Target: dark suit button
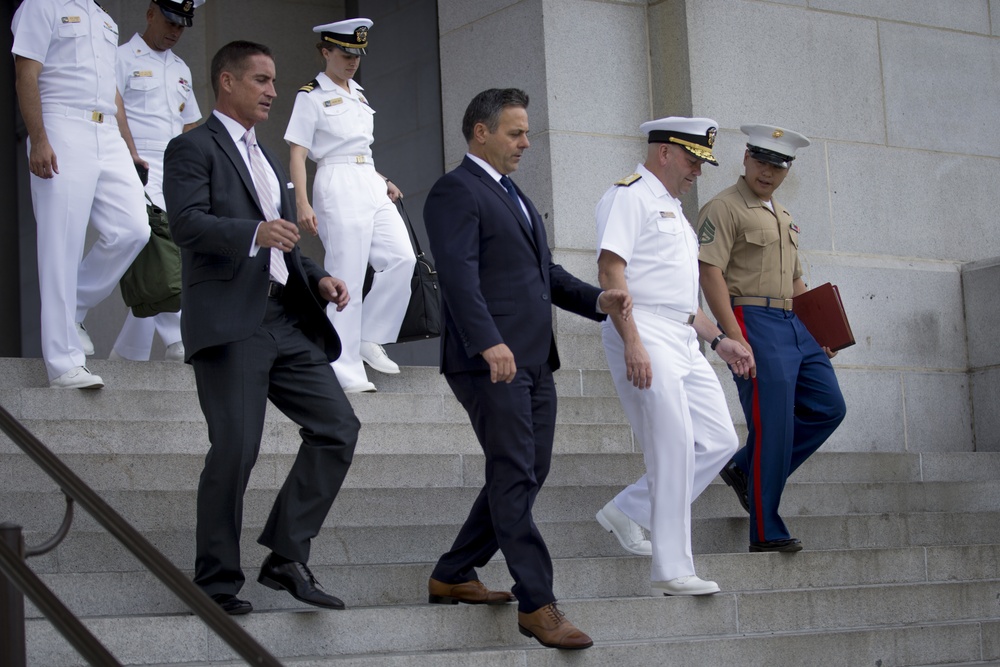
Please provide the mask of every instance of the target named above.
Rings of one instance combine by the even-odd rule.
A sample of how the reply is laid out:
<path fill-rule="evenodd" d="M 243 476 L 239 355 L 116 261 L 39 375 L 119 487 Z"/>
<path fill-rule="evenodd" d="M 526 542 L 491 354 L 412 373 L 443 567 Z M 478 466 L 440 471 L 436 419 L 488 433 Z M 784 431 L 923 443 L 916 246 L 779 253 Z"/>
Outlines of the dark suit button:
<path fill-rule="evenodd" d="M 549 295 L 547 294 L 542 294 L 541 296 L 542 300 L 547 300 L 549 299 Z"/>

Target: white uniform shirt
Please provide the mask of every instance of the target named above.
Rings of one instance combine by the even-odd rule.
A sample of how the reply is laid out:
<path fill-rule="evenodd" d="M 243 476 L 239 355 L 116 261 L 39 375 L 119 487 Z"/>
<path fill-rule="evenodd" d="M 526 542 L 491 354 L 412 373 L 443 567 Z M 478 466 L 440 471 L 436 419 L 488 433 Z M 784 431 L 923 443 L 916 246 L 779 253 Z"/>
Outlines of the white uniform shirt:
<path fill-rule="evenodd" d="M 170 50 L 156 52 L 149 47 L 139 34 L 135 34 L 130 41 L 119 47 L 116 69 L 118 86 L 123 98 L 130 129 L 141 155 L 140 141 L 163 142 L 163 147 L 150 146 L 155 150 L 163 150 L 168 141 L 181 133 L 184 125 L 200 121 L 201 113 L 192 90 L 191 71 L 184 61 Z"/>
<path fill-rule="evenodd" d="M 93 110 L 112 115 L 116 112 L 115 95 L 116 91 L 115 64 L 118 41 L 118 27 L 114 20 L 92 0 L 25 0 L 15 13 L 12 23 L 14 38 L 12 54 L 40 62 L 44 65 L 39 76 L 39 88 L 43 112 L 54 104 L 78 109 Z"/>
<path fill-rule="evenodd" d="M 308 157 L 315 162 L 329 156 L 372 156 L 371 145 L 373 141 L 373 110 L 361 92 L 363 88 L 352 80 L 348 81 L 350 93 L 334 83 L 325 73 L 320 73 L 316 79 L 319 83 L 311 92 L 298 92 L 284 138 L 286 142 L 293 143 L 308 149 Z"/>
<path fill-rule="evenodd" d="M 699 276 L 697 239 L 693 229 L 683 214 L 680 201 L 671 196 L 661 182 L 643 166 L 639 165 L 636 171 L 641 177 L 630 185 L 616 185 L 606 192 L 596 207 L 598 251 L 609 250 L 626 260 L 625 276 L 630 293 L 636 306 L 666 306 L 682 313 L 695 313 L 699 307 L 698 294 Z"/>

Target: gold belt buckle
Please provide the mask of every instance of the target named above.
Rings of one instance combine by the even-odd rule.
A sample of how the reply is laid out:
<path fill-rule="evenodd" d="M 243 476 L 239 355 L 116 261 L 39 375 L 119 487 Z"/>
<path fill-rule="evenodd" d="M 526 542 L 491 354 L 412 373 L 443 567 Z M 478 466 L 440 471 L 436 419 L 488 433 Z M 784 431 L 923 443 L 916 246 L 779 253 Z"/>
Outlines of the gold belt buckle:
<path fill-rule="evenodd" d="M 101 112 L 93 111 L 91 115 L 91 120 L 96 123 L 103 123 L 104 119 L 104 114 Z"/>
<path fill-rule="evenodd" d="M 366 161 L 366 156 L 362 155 L 359 155 L 355 156 L 355 162 L 358 164 L 364 164 Z"/>

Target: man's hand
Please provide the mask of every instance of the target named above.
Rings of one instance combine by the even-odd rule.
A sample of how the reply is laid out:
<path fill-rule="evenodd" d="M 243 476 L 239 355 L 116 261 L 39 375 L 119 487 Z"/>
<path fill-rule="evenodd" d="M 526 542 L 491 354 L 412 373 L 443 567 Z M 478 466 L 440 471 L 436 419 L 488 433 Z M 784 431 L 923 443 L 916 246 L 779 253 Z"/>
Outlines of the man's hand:
<path fill-rule="evenodd" d="M 749 346 L 731 338 L 725 338 L 716 345 L 716 352 L 730 367 L 733 373 L 746 379 L 756 377 L 756 371 L 755 360 Z"/>
<path fill-rule="evenodd" d="M 342 311 L 348 305 L 350 298 L 346 284 L 341 279 L 329 276 L 319 279 L 318 288 L 322 297 L 329 302 L 335 304 L 338 312 Z"/>
<path fill-rule="evenodd" d="M 270 248 L 277 248 L 287 253 L 292 251 L 295 245 L 299 241 L 300 237 L 297 225 L 284 219 L 277 219 L 270 221 L 264 222 L 259 225 L 256 238 L 256 243 L 259 247 Z"/>
<path fill-rule="evenodd" d="M 505 344 L 502 343 L 486 349 L 481 354 L 490 366 L 490 372 L 491 382 L 495 383 L 500 382 L 510 383 L 515 377 L 517 369 L 513 353 Z"/>
<path fill-rule="evenodd" d="M 609 314 L 617 314 L 621 316 L 622 320 L 626 321 L 630 319 L 632 307 L 632 299 L 630 294 L 626 290 L 620 289 L 607 289 L 601 293 L 598 303 L 603 312 Z"/>
<path fill-rule="evenodd" d="M 32 141 L 29 157 L 29 172 L 43 179 L 51 179 L 54 175 L 59 173 L 56 156 L 51 146 L 46 138 L 40 141 Z"/>
<path fill-rule="evenodd" d="M 838 353 L 839 352 L 833 351 L 828 347 L 824 346 L 822 348 L 825 353 L 828 357 L 830 359 L 834 358 Z"/>
<path fill-rule="evenodd" d="M 297 204 L 298 216 L 298 221 L 299 227 L 310 233 L 313 237 L 318 235 L 318 222 L 313 209 L 308 202 Z"/>
<path fill-rule="evenodd" d="M 633 344 L 626 344 L 625 349 L 625 359 L 627 378 L 638 390 L 647 389 L 651 386 L 652 378 L 652 373 L 650 357 L 641 342 L 638 341 Z"/>

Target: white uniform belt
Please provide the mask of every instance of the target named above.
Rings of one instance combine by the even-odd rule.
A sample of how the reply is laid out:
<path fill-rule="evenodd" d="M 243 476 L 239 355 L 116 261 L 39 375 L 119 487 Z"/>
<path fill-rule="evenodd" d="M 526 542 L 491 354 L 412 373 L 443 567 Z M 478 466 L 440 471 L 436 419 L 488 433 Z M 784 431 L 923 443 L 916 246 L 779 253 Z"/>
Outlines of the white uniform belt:
<path fill-rule="evenodd" d="M 789 311 L 793 310 L 793 299 L 785 299 L 765 297 L 746 296 L 732 297 L 732 305 L 737 306 L 756 306 L 768 308 L 774 308 Z"/>
<path fill-rule="evenodd" d="M 98 111 L 90 109 L 82 109 L 53 103 L 43 105 L 43 113 L 54 113 L 68 117 L 79 118 L 100 124 L 108 123 L 117 126 L 117 121 L 114 114 L 108 114 Z"/>
<path fill-rule="evenodd" d="M 659 305 L 632 304 L 634 309 L 642 310 L 667 319 L 689 325 L 693 324 L 696 314 L 678 310 L 667 306 Z"/>
<path fill-rule="evenodd" d="M 318 161 L 318 166 L 323 166 L 333 164 L 355 164 L 362 165 L 367 164 L 372 165 L 374 164 L 372 156 L 360 155 L 345 155 L 341 156 L 330 156 L 323 158 Z"/>
<path fill-rule="evenodd" d="M 135 138 L 134 143 L 137 151 L 140 150 L 144 150 L 165 151 L 168 143 L 167 141 L 162 141 L 147 139 Z"/>

